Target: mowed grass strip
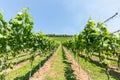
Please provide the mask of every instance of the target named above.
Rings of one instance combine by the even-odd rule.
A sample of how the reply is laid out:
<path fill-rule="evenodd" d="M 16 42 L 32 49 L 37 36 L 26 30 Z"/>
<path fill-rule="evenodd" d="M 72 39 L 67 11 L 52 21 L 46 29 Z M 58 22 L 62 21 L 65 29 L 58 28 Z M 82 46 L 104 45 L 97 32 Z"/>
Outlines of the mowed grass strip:
<path fill-rule="evenodd" d="M 72 71 L 68 61 L 66 58 L 62 49 L 62 46 L 58 52 L 58 54 L 54 60 L 52 66 L 51 64 L 51 69 L 48 74 L 48 76 L 47 74 L 44 80 L 69 80 L 67 79 L 71 80 L 75 80 L 75 77 L 73 77 Z"/>

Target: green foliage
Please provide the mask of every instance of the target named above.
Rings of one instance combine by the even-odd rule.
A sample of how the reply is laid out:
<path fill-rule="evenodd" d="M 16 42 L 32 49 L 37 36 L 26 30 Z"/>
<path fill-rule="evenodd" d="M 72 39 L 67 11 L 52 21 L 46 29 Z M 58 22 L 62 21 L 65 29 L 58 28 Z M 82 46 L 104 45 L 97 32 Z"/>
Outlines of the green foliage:
<path fill-rule="evenodd" d="M 69 42 L 64 42 L 63 45 L 67 47 L 67 48 L 71 50 L 72 50 L 75 54 L 77 50 L 77 53 L 85 53 L 86 58 L 89 58 L 85 60 L 87 60 L 93 55 L 91 54 L 98 53 L 99 53 L 100 64 L 101 62 L 102 64 L 107 71 L 107 75 L 109 76 L 108 69 L 110 65 L 109 66 L 109 61 L 107 59 L 108 56 L 114 56 L 115 54 L 119 54 L 119 52 L 118 52 L 120 49 L 120 33 L 119 36 L 115 36 L 117 35 L 111 33 L 107 30 L 106 25 L 101 22 L 98 22 L 96 26 L 96 23 L 90 18 L 89 18 L 85 26 L 83 31 L 82 31 L 77 35 L 74 36 L 73 40 L 67 41 Z"/>
<path fill-rule="evenodd" d="M 33 26 L 34 24 L 31 17 L 29 15 L 28 8 L 23 8 L 20 12 L 16 14 L 14 18 L 10 19 L 11 20 L 7 23 L 3 18 L 3 16 L 0 12 L 0 56 L 1 54 L 0 61 L 0 80 L 4 80 L 6 76 L 6 74 L 5 70 L 8 68 L 12 68 L 13 64 L 13 63 L 8 60 L 8 58 L 10 55 L 14 57 L 17 57 L 18 53 L 19 55 L 21 50 L 22 51 L 26 49 L 29 51 L 30 51 L 30 55 L 31 57 L 29 59 L 31 63 L 31 68 L 33 67 L 32 62 L 33 62 L 35 57 L 34 52 L 37 50 L 44 52 L 50 51 L 54 50 L 57 46 L 57 44 L 55 42 L 44 37 L 42 33 L 38 33 L 36 34 L 32 32 Z"/>

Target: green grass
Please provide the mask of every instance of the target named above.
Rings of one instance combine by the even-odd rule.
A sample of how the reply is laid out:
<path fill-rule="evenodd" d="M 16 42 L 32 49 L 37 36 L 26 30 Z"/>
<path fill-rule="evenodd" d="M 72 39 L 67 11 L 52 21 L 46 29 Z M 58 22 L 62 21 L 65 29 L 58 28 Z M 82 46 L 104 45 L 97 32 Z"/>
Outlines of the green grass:
<path fill-rule="evenodd" d="M 48 37 L 51 39 L 58 43 L 59 43 L 70 40 L 73 38 L 71 37 Z"/>
<path fill-rule="evenodd" d="M 85 58 L 81 57 L 79 57 L 79 62 L 82 67 L 85 71 L 89 71 L 90 77 L 94 80 L 107 80 L 107 75 L 106 77 L 105 69 L 100 66 L 100 65 L 90 61 L 88 61 L 88 67 L 86 70 L 86 63 Z M 114 77 L 111 75 L 110 77 L 112 78 L 109 80 L 120 80 L 119 78 L 115 77 Z M 72 56 L 75 56 L 73 54 L 72 52 Z M 77 59 L 76 58 L 76 60 L 77 60 Z"/>
<path fill-rule="evenodd" d="M 70 65 L 67 64 L 69 64 L 67 59 L 66 58 L 62 49 L 61 47 L 60 49 L 52 64 L 51 69 L 48 74 L 45 78 L 44 80 L 75 80 L 74 77 L 73 73 L 72 75 L 72 69 L 71 71 Z"/>

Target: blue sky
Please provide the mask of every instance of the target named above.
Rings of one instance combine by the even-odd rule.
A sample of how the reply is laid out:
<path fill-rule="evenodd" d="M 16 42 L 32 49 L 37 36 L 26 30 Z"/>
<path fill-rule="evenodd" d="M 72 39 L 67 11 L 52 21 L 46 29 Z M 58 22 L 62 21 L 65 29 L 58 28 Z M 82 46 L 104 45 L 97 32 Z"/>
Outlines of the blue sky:
<path fill-rule="evenodd" d="M 36 32 L 42 31 L 44 33 L 49 34 L 47 33 L 58 34 L 72 34 L 79 33 L 84 27 L 89 17 L 90 17 L 97 22 L 98 21 L 103 21 L 113 15 L 117 12 L 119 12 L 120 13 L 120 0 L 0 0 L 0 10 L 3 14 L 5 19 L 8 21 L 9 21 L 9 19 L 14 17 L 16 13 L 18 13 L 19 10 L 23 8 L 28 7 L 30 8 L 30 16 L 33 17 L 34 25 L 33 31 Z M 117 30 L 120 29 L 120 15 L 118 15 L 113 19 L 106 23 L 107 24 L 107 28 L 112 32 Z"/>

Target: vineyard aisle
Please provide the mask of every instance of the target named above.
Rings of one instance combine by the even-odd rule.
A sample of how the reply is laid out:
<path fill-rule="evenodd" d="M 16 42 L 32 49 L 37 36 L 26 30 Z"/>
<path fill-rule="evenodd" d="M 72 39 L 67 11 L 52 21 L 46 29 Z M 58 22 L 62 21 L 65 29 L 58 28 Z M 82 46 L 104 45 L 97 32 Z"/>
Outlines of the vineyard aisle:
<path fill-rule="evenodd" d="M 58 52 L 60 48 L 60 45 L 58 48 L 54 53 L 43 66 L 35 73 L 34 74 L 30 79 L 31 80 L 44 80 L 45 76 L 47 75 L 50 70 L 51 65 Z"/>
<path fill-rule="evenodd" d="M 74 72 L 72 73 L 76 75 L 76 79 L 79 80 L 92 80 L 88 75 L 81 67 L 76 61 L 70 54 L 66 48 L 63 48 L 66 55 L 66 56 L 71 64 L 71 67 Z"/>
<path fill-rule="evenodd" d="M 57 80 L 55 79 L 60 80 L 88 80 L 88 76 L 89 77 L 88 75 L 75 60 L 69 53 L 67 49 L 63 48 L 63 50 L 62 51 L 62 46 L 60 46 L 50 59 L 46 62 L 44 66 L 37 71 L 30 79 L 31 80 Z M 91 77 L 89 80 L 92 80 Z"/>
<path fill-rule="evenodd" d="M 42 65 L 44 66 L 38 70 L 30 79 L 31 80 L 76 80 L 75 77 L 74 73 L 73 75 L 73 70 L 72 70 L 69 62 L 68 61 L 62 48 L 62 47 L 61 45 L 58 49 L 53 55 L 45 64 L 46 65 Z"/>

